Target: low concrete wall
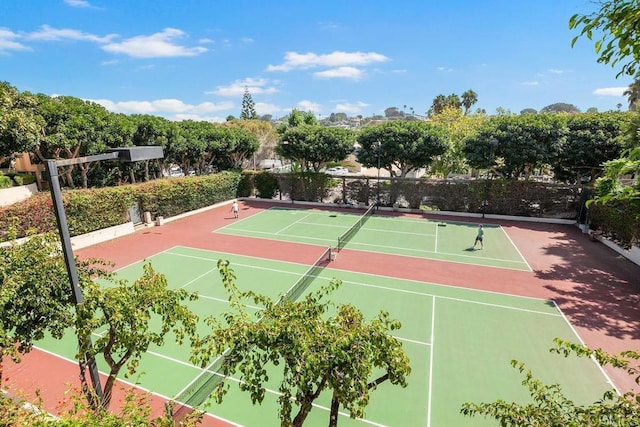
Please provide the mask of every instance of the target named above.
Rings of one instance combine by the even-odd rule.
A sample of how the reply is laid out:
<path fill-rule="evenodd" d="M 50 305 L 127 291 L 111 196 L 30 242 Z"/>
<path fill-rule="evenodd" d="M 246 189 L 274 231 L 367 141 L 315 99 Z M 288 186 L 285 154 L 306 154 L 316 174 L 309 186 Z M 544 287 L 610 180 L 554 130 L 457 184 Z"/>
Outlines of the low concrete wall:
<path fill-rule="evenodd" d="M 78 250 L 92 245 L 110 240 L 130 234 L 134 233 L 134 227 L 133 223 L 129 222 L 124 224 L 103 229 L 77 236 L 72 237 L 71 240 L 73 250 Z"/>
<path fill-rule="evenodd" d="M 640 248 L 634 246 L 629 250 L 624 249 L 615 243 L 607 239 L 596 236 L 597 239 L 610 248 L 624 257 L 628 259 L 638 265 L 640 265 Z"/>
<path fill-rule="evenodd" d="M 0 190 L 0 206 L 7 206 L 27 199 L 38 192 L 37 186 L 36 182 L 31 184 L 3 189 Z"/>

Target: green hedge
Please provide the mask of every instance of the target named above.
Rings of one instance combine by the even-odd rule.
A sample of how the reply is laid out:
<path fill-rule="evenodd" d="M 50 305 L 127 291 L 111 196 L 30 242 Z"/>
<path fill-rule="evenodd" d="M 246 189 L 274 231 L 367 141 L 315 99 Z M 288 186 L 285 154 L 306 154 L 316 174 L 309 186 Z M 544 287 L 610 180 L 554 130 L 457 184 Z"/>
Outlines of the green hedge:
<path fill-rule="evenodd" d="M 137 186 L 137 193 L 142 211 L 150 211 L 153 217 L 159 216 L 170 217 L 189 211 L 209 206 L 218 202 L 235 198 L 241 178 L 241 174 L 234 172 L 223 172 L 218 174 L 152 181 Z"/>
<path fill-rule="evenodd" d="M 224 173 L 195 177 L 164 179 L 133 185 L 92 189 L 84 189 L 64 191 L 63 198 L 70 234 L 74 236 L 128 222 L 128 209 L 138 201 L 142 211 L 150 211 L 153 217 L 160 216 L 168 217 L 204 207 L 226 200 L 235 199 L 241 177 L 239 173 Z M 13 224 L 18 231 L 19 237 L 25 236 L 29 230 L 41 233 L 56 230 L 56 224 L 49 192 L 41 192 L 21 202 L 0 209 L 0 241 L 6 240 L 8 227 Z"/>
<path fill-rule="evenodd" d="M 598 201 L 591 202 L 588 206 L 588 226 L 610 240 L 627 249 L 640 245 L 640 200 L 636 199 L 628 199 L 626 200 L 612 200 L 605 203 Z"/>

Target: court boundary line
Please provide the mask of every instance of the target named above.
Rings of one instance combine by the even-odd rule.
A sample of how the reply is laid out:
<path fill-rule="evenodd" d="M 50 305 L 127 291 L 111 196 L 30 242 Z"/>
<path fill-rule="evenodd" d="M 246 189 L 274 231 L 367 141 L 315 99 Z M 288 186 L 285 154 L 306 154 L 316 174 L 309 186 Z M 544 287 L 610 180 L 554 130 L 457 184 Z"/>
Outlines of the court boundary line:
<path fill-rule="evenodd" d="M 432 403 L 433 387 L 433 361 L 434 357 L 435 337 L 435 308 L 436 298 L 435 295 L 432 299 L 432 310 L 431 333 L 430 360 L 429 367 L 428 399 L 427 410 L 427 427 L 431 426 Z"/>
<path fill-rule="evenodd" d="M 426 284 L 434 286 L 493 294 L 510 297 L 518 299 L 532 299 L 546 302 L 551 301 L 557 306 L 554 301 L 542 298 L 530 297 L 476 289 L 472 288 L 434 283 L 383 275 L 373 275 L 373 274 L 326 267 L 324 270 L 347 272 L 353 274 L 367 275 L 399 280 L 398 279 L 419 284 Z M 486 305 L 492 305 L 499 307 L 548 315 L 558 316 L 555 314 L 547 313 L 496 304 L 487 303 L 459 298 L 450 297 L 410 290 L 387 287 L 380 285 L 375 285 L 349 280 L 339 279 L 344 283 L 348 283 L 359 286 L 376 288 L 403 293 L 408 293 L 423 296 L 431 296 L 446 299 Z M 254 266 L 249 264 L 239 263 L 237 264 L 231 264 L 253 269 L 270 271 L 278 273 L 302 276 L 295 272 L 266 267 Z M 168 253 L 170 255 L 181 257 L 186 257 L 208 261 L 208 258 L 201 258 L 191 255 Z M 314 275 L 314 279 L 332 280 L 322 276 Z M 265 259 L 277 263 L 282 261 Z M 190 248 L 192 249 L 201 250 L 197 248 Z M 202 250 L 206 252 L 211 250 Z M 265 258 L 257 258 L 263 260 Z M 306 264 L 298 264 L 303 266 Z"/>
<path fill-rule="evenodd" d="M 608 384 L 615 390 L 618 395 L 621 395 L 620 391 L 615 385 L 600 363 L 597 361 L 593 355 L 591 355 L 590 358 L 592 361 L 599 369 L 606 379 Z M 571 323 L 566 317 L 564 313 L 556 303 L 557 302 L 553 301 L 555 306 L 561 314 L 566 323 L 568 324 L 571 329 L 578 338 L 581 345 L 586 346 L 586 345 L 581 336 L 577 332 Z"/>
<path fill-rule="evenodd" d="M 502 225 L 500 225 L 500 228 L 507 237 L 510 242 L 515 249 L 516 250 L 531 272 L 533 272 L 533 270 L 526 259 L 522 254 L 517 246 L 513 241 L 507 232 L 503 229 Z"/>
<path fill-rule="evenodd" d="M 382 274 L 376 274 L 351 270 L 347 270 L 333 267 L 328 267 L 324 270 L 340 271 L 370 276 L 383 277 L 393 279 L 398 279 L 420 284 L 426 284 L 450 288 L 463 289 L 478 292 L 482 292 L 495 294 L 519 298 L 524 298 L 545 301 L 554 301 L 554 300 L 537 297 L 525 296 L 510 294 L 509 293 L 478 289 L 462 286 L 452 285 L 434 282 L 423 281 L 414 279 L 410 279 Z M 304 266 L 309 266 L 310 264 L 299 263 L 291 261 L 276 260 L 269 258 L 265 258 L 249 255 L 245 255 L 210 249 L 197 248 L 181 245 L 177 245 L 162 251 L 158 252 L 158 254 L 166 252 L 171 249 L 176 248 L 182 248 L 200 251 L 247 258 L 272 261 L 274 262 Z M 516 270 L 520 272 L 524 270 Z"/>

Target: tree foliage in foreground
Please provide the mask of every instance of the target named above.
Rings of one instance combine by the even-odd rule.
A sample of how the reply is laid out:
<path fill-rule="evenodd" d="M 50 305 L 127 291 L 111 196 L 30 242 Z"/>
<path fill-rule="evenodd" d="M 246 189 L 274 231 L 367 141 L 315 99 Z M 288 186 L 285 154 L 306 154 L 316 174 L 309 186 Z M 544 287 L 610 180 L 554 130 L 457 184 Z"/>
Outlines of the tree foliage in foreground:
<path fill-rule="evenodd" d="M 599 6 L 599 10 L 586 15 L 574 14 L 569 21 L 569 28 L 580 30 L 580 34 L 574 37 L 571 44 L 573 47 L 580 37 L 585 37 L 591 41 L 596 34 L 596 39 L 594 43 L 595 53 L 599 55 L 597 61 L 614 67 L 623 64 L 616 77 L 623 75 L 634 76 L 639 72 L 638 65 L 640 58 L 640 27 L 638 23 L 640 16 L 640 0 L 603 0 L 595 3 Z"/>
<path fill-rule="evenodd" d="M 66 391 L 64 396 L 57 404 L 55 418 L 43 409 L 43 404 L 40 394 L 36 392 L 38 400 L 27 405 L 17 396 L 0 395 L 0 418 L 2 427 L 20 427 L 24 426 L 43 427 L 109 427 L 134 426 L 175 427 L 176 423 L 169 411 L 156 417 L 152 415 L 151 394 L 130 388 L 125 389 L 123 400 L 117 412 L 100 409 L 96 411 L 89 407 L 80 390 L 73 388 Z M 180 420 L 180 427 L 192 427 L 200 424 L 203 415 L 202 411 L 194 411 Z"/>
<path fill-rule="evenodd" d="M 629 392 L 619 396 L 614 390 L 606 391 L 601 399 L 589 405 L 578 405 L 566 397 L 558 384 L 547 385 L 535 378 L 531 371 L 527 369 L 524 363 L 512 360 L 511 365 L 519 370 L 524 376 L 522 383 L 529 391 L 533 402 L 525 404 L 500 400 L 490 403 L 465 403 L 460 412 L 467 416 L 481 416 L 497 420 L 500 426 L 541 426 L 554 427 L 609 426 L 624 427 L 638 426 L 640 422 L 640 393 Z M 583 357 L 593 357 L 602 365 L 608 365 L 625 370 L 640 386 L 640 353 L 636 351 L 626 351 L 616 355 L 610 355 L 599 349 L 593 350 L 583 345 L 571 343 L 555 338 L 556 347 L 551 349 L 552 352 L 567 356 L 574 354 Z"/>
<path fill-rule="evenodd" d="M 10 246 L 0 248 L 0 382 L 2 378 L 2 362 L 5 356 L 16 362 L 20 362 L 20 355 L 30 351 L 35 341 L 42 339 L 47 333 L 56 338 L 61 338 L 67 328 L 73 325 L 72 305 L 70 299 L 70 285 L 61 251 L 53 234 L 31 235 L 25 243 L 19 244 L 14 241 Z M 10 231 L 13 240 L 16 232 Z"/>
<path fill-rule="evenodd" d="M 143 275 L 132 283 L 125 280 L 116 280 L 110 275 L 96 268 L 94 272 L 104 279 L 110 279 L 114 281 L 115 286 L 106 286 L 93 281 L 84 284 L 85 302 L 79 306 L 78 313 L 77 330 L 78 336 L 88 336 L 98 330 L 107 330 L 93 344 L 93 348 L 81 348 L 80 353 L 94 356 L 102 354 L 110 370 L 104 389 L 103 407 L 108 409 L 119 372 L 126 366 L 128 376 L 136 373 L 140 359 L 152 344 L 162 346 L 167 335 L 171 332 L 179 345 L 186 337 L 195 341 L 197 317 L 182 301 L 196 299 L 197 295 L 189 293 L 183 289 L 169 289 L 166 277 L 155 271 L 148 262 L 144 267 Z"/>
<path fill-rule="evenodd" d="M 279 414 L 282 426 L 302 426 L 312 408 L 313 402 L 324 392 L 331 394 L 331 408 L 329 426 L 337 426 L 338 412 L 340 405 L 353 417 L 362 417 L 372 391 L 384 381 L 406 387 L 406 378 L 410 372 L 409 361 L 399 341 L 389 334 L 401 325 L 384 311 L 370 321 L 366 320 L 361 312 L 351 305 L 334 305 L 325 298 L 341 285 L 335 278 L 330 284 L 296 302 L 284 297 L 277 301 L 251 291 L 242 292 L 236 287 L 234 274 L 227 261 L 219 260 L 218 266 L 224 286 L 228 293 L 231 310 L 222 316 L 223 322 L 217 316 L 207 319 L 212 332 L 201 340 L 198 353 L 193 356 L 194 362 L 204 367 L 229 348 L 222 366 L 224 376 L 240 374 L 240 389 L 249 392 L 254 403 L 263 402 L 269 366 L 281 366 L 283 379 L 279 386 Z M 222 382 L 214 392 L 215 399 L 220 403 L 229 386 Z M 246 299 L 265 308 L 254 315 L 247 311 Z"/>

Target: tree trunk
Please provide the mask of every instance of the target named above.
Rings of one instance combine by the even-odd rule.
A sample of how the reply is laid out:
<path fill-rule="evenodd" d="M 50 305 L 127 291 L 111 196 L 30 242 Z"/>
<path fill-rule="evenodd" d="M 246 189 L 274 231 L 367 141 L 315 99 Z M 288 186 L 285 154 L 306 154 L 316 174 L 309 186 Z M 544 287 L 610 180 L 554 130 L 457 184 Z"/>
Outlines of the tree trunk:
<path fill-rule="evenodd" d="M 131 178 L 131 183 L 134 184 L 136 183 L 134 172 L 132 168 L 129 170 L 130 180 Z"/>
<path fill-rule="evenodd" d="M 337 427 L 338 422 L 338 418 L 339 402 L 335 392 L 334 393 L 332 399 L 330 411 L 329 427 Z"/>
<path fill-rule="evenodd" d="M 302 427 L 304 422 L 312 408 L 312 401 L 310 398 L 306 398 L 302 404 L 298 413 L 294 419 L 292 423 L 292 427 Z"/>

